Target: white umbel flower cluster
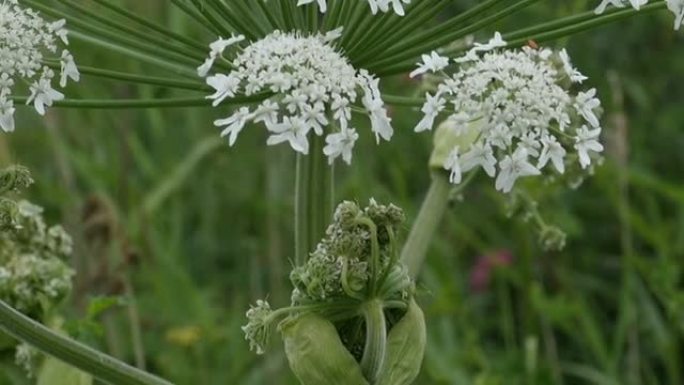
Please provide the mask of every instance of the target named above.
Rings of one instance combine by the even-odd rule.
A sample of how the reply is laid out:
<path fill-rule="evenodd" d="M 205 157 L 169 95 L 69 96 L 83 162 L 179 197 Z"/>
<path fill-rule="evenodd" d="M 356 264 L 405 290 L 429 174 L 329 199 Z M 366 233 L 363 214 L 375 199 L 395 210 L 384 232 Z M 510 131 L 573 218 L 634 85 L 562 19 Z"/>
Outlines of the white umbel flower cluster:
<path fill-rule="evenodd" d="M 26 104 L 33 104 L 37 112 L 42 115 L 53 102 L 63 99 L 64 95 L 52 87 L 52 80 L 57 74 L 46 64 L 52 62 L 61 66 L 59 85 L 65 87 L 69 78 L 77 82 L 80 77 L 79 72 L 69 51 L 59 47 L 68 45 L 67 33 L 64 20 L 48 22 L 32 9 L 18 6 L 17 0 L 1 0 L 0 7 L 0 128 L 7 133 L 15 129 L 14 117 L 13 90 L 16 83 L 28 83 L 30 94 Z"/>
<path fill-rule="evenodd" d="M 604 12 L 608 6 L 612 6 L 622 8 L 631 5 L 634 9 L 639 10 L 641 6 L 646 5 L 649 0 L 602 0 L 598 7 L 594 10 L 596 14 L 600 14 Z M 667 7 L 675 16 L 674 29 L 679 30 L 684 20 L 684 0 L 666 0 Z"/>
<path fill-rule="evenodd" d="M 351 162 L 353 148 L 358 136 L 356 130 L 350 126 L 352 111 L 363 111 L 369 116 L 372 130 L 378 139 L 389 140 L 394 133 L 379 90 L 379 81 L 365 70 L 357 71 L 328 43 L 338 37 L 341 31 L 337 30 L 324 35 L 304 36 L 276 31 L 243 49 L 229 64 L 234 69 L 227 74 L 219 73 L 207 77 L 205 82 L 217 91 L 208 97 L 215 107 L 238 94 L 248 95 L 263 94 L 269 95 L 258 107 L 251 109 L 246 106 L 240 107 L 229 117 L 215 121 L 215 125 L 223 128 L 221 135 L 228 137 L 231 147 L 245 126 L 251 123 L 263 123 L 270 134 L 266 144 L 274 145 L 286 142 L 297 152 L 304 154 L 309 152 L 309 132 L 321 136 L 326 135 L 326 145 L 323 151 L 331 163 L 340 155 L 347 164 Z M 213 44 L 209 60 L 198 69 L 200 75 L 208 73 L 216 58 L 221 57 L 226 46 L 218 42 L 230 40 L 231 44 L 239 42 L 242 38 L 234 36 L 227 40 L 221 39 Z M 360 106 L 353 106 L 360 99 Z"/>
<path fill-rule="evenodd" d="M 410 4 L 411 0 L 367 0 L 371 8 L 371 12 L 375 15 L 378 11 L 386 13 L 391 9 L 397 14 L 401 16 L 405 16 L 404 4 Z M 324 13 L 327 11 L 327 0 L 298 0 L 297 6 L 299 6 L 313 3 L 316 2 L 321 12 Z"/>
<path fill-rule="evenodd" d="M 577 160 L 582 169 L 588 168 L 603 147 L 598 140 L 601 129 L 596 111 L 601 106 L 594 89 L 574 95 L 568 89 L 572 83 L 581 83 L 586 78 L 573 67 L 565 50 L 556 53 L 548 49 L 496 50 L 503 43 L 499 34 L 487 44 L 477 45 L 463 57 L 454 60 L 460 64 L 460 70 L 451 76 L 442 76 L 435 95 L 428 94 L 422 110 L 425 117 L 417 124 L 416 131 L 431 130 L 437 117 L 441 114 L 447 115 L 455 146 L 445 161 L 444 167 L 451 172 L 451 182 L 457 184 L 461 182 L 463 173 L 480 167 L 491 177 L 496 178 L 496 190 L 510 192 L 517 179 L 525 176 L 540 175 L 545 168 L 553 167 L 557 173 L 564 174 L 567 165 Z M 431 62 L 444 61 L 431 56 Z"/>

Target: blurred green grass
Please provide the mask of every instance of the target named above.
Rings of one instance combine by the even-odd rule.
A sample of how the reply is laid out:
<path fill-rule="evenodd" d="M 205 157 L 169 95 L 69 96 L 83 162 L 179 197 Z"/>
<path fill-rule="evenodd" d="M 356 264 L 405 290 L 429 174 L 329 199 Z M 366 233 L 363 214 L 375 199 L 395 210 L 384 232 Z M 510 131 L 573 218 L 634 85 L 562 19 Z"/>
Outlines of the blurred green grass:
<path fill-rule="evenodd" d="M 568 245 L 562 252 L 543 252 L 529 223 L 505 215 L 505 198 L 493 193 L 491 180 L 481 179 L 449 208 L 420 280 L 421 300 L 427 312 L 430 341 L 424 372 L 417 384 L 606 384 L 684 384 L 684 151 L 684 49 L 684 34 L 671 31 L 670 14 L 660 13 L 635 18 L 557 42 L 568 47 L 575 65 L 590 77 L 588 84 L 598 88 L 604 104 L 604 138 L 608 147 L 606 163 L 576 191 L 538 190 L 542 212 L 551 222 L 568 231 Z M 30 191 L 30 198 L 46 207 L 50 220 L 64 222 L 78 243 L 74 257 L 77 288 L 65 311 L 74 319 L 82 317 L 92 296 L 124 296 L 130 306 L 115 307 L 102 317 L 102 333 L 82 333 L 81 338 L 131 362 L 144 360 L 149 369 L 180 384 L 295 384 L 275 338 L 273 352 L 259 358 L 249 352 L 240 329 L 248 303 L 266 296 L 280 306 L 288 301 L 287 273 L 292 256 L 291 227 L 294 158 L 286 148 L 265 146 L 265 133 L 261 129 L 244 130 L 234 148 L 221 141 L 211 121 L 221 113 L 208 108 L 134 111 L 53 110 L 46 120 L 39 120 L 26 109 L 18 109 L 18 132 L 0 136 L 0 166 L 17 162 L 29 166 L 38 182 Z M 431 137 L 412 133 L 418 114 L 406 108 L 393 110 L 396 134 L 391 142 L 377 147 L 367 129 L 363 132 L 352 167 L 337 166 L 339 199 L 393 201 L 414 217 L 430 180 L 426 169 Z M 173 92 L 155 87 L 129 85 L 87 77 L 67 92 L 71 97 L 169 97 Z M 591 1 L 549 1 L 496 26 L 503 31 L 594 7 Z M 137 2 L 125 1 L 128 8 L 205 42 L 212 40 L 164 2 Z M 94 64 L 141 73 L 157 73 L 159 69 L 126 61 L 114 53 L 97 51 L 75 44 L 74 51 L 81 64 Z M 469 275 L 480 257 L 501 250 L 510 252 L 513 263 L 494 269 L 486 290 L 472 290 Z M 411 80 L 396 77 L 382 87 L 401 92 Z M 453 13 L 467 7 L 472 1 L 454 4 Z"/>

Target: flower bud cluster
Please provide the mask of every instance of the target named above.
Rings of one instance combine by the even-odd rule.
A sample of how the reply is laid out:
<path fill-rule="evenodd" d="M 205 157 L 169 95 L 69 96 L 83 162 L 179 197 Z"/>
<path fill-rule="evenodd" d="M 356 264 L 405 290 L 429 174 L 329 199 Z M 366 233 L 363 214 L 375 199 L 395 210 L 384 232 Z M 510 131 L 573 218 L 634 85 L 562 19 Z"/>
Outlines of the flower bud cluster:
<path fill-rule="evenodd" d="M 13 88 L 18 83 L 25 83 L 29 85 L 30 94 L 26 104 L 33 104 L 37 112 L 41 115 L 56 101 L 63 100 L 64 94 L 52 88 L 52 80 L 56 75 L 50 65 L 60 65 L 59 86 L 66 87 L 68 79 L 78 81 L 80 76 L 72 55 L 62 47 L 68 45 L 67 32 L 64 19 L 49 23 L 32 9 L 19 6 L 17 0 L 1 0 L 0 5 L 0 129 L 7 132 L 13 131 L 15 127 L 14 119 Z"/>
<path fill-rule="evenodd" d="M 498 33 L 487 44 L 478 44 L 465 55 L 454 60 L 459 66 L 459 71 L 449 76 L 443 73 L 450 60 L 436 55 L 425 55 L 414 75 L 426 73 L 438 73 L 438 83 L 435 94 L 428 93 L 423 108 L 424 117 L 416 127 L 416 131 L 431 130 L 440 115 L 445 114 L 455 140 L 451 152 L 443 162 L 443 167 L 450 171 L 452 183 L 459 184 L 462 180 L 462 174 L 481 167 L 495 181 L 496 190 L 510 192 L 519 177 L 539 175 L 545 170 L 553 168 L 556 174 L 564 174 L 568 168 L 588 169 L 603 150 L 599 137 L 601 130 L 599 119 L 600 103 L 593 88 L 587 91 L 573 92 L 575 85 L 587 79 L 572 66 L 566 51 L 555 52 L 549 49 L 535 49 L 528 47 L 518 50 L 501 50 L 506 44 Z"/>
<path fill-rule="evenodd" d="M 353 202 L 342 202 L 335 211 L 332 222 L 326 231 L 326 235 L 321 241 L 306 263 L 293 269 L 290 276 L 294 288 L 292 292 L 292 303 L 289 308 L 273 310 L 268 302 L 260 300 L 247 311 L 248 324 L 242 327 L 251 348 L 259 354 L 263 353 L 270 337 L 272 324 L 283 312 L 297 314 L 311 311 L 325 317 L 328 311 L 333 311 L 336 315 L 345 314 L 352 318 L 358 315 L 358 309 L 367 297 L 372 281 L 383 287 L 371 295 L 387 300 L 394 299 L 407 303 L 413 292 L 413 283 L 406 270 L 397 260 L 398 249 L 395 236 L 405 219 L 403 211 L 395 205 L 382 205 L 372 200 L 367 207 L 362 208 Z"/>
<path fill-rule="evenodd" d="M 65 261 L 72 252 L 72 240 L 61 226 L 48 226 L 43 219 L 41 208 L 26 201 L 16 202 L 7 197 L 0 197 L 0 219 L 4 227 L 0 233 L 0 297 L 18 310 L 35 319 L 42 319 L 46 313 L 70 292 L 73 272 Z M 3 171 L 0 175 L 5 176 L 17 172 L 21 177 L 12 179 L 12 183 L 4 185 L 9 179 L 0 178 L 0 192 L 10 185 L 15 189 L 29 184 L 31 179 L 24 168 L 16 167 Z"/>
<path fill-rule="evenodd" d="M 372 14 L 375 14 L 379 11 L 385 13 L 391 10 L 390 8 L 397 14 L 401 16 L 405 16 L 404 4 L 410 4 L 412 0 L 367 0 L 370 6 Z M 321 12 L 324 13 L 327 11 L 327 0 L 298 0 L 297 6 L 299 6 L 316 2 Z"/>
<path fill-rule="evenodd" d="M 326 231 L 326 236 L 318 245 L 305 265 L 294 268 L 291 274 L 291 280 L 294 287 L 292 301 L 294 305 L 298 304 L 329 300 L 339 297 L 362 294 L 367 288 L 371 277 L 370 265 L 371 261 L 373 235 L 364 219 L 369 219 L 377 229 L 376 237 L 379 248 L 379 260 L 382 270 L 375 274 L 389 274 L 386 270 L 394 262 L 395 244 L 394 235 L 405 218 L 402 210 L 393 205 L 381 205 L 371 199 L 369 206 L 362 209 L 354 202 L 346 201 L 338 205 L 333 218 L 333 222 Z M 399 296 L 405 298 L 409 294 L 405 292 Z M 403 286 L 402 290 L 409 290 L 408 286 Z"/>
<path fill-rule="evenodd" d="M 265 94 L 265 99 L 255 110 L 245 106 L 239 108 L 229 117 L 214 121 L 215 125 L 223 128 L 221 135 L 228 137 L 231 147 L 235 142 L 240 132 L 250 123 L 263 123 L 270 134 L 266 144 L 275 145 L 286 142 L 298 153 L 309 154 L 309 132 L 321 136 L 326 135 L 326 145 L 323 151 L 331 163 L 340 156 L 349 164 L 352 158 L 352 150 L 359 135 L 350 125 L 352 111 L 363 111 L 369 116 L 372 130 L 378 142 L 381 138 L 387 140 L 391 139 L 393 130 L 379 90 L 379 80 L 364 70 L 358 71 L 329 43 L 340 36 L 340 30 L 327 33 L 305 36 L 299 34 L 276 31 L 244 48 L 234 59 L 224 62 L 232 69 L 228 74 L 218 73 L 207 77 L 205 82 L 217 91 L 208 97 L 215 107 L 238 94 L 248 95 Z M 211 52 L 204 64 L 198 68 L 198 75 L 206 76 L 227 48 L 244 40 L 243 36 L 234 36 L 228 39 L 220 39 L 211 44 Z M 362 106 L 354 107 L 359 98 Z"/>

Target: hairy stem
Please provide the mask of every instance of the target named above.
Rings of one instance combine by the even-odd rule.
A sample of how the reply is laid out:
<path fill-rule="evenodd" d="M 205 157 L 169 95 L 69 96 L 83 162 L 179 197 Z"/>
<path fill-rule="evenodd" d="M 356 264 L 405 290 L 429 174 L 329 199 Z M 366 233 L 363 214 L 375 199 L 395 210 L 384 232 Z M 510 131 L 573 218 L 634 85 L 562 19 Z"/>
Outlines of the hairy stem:
<path fill-rule="evenodd" d="M 108 383 L 119 385 L 172 385 L 172 383 L 135 368 L 127 364 L 78 342 L 56 333 L 16 311 L 0 299 L 0 329 L 10 335 L 35 347 L 40 350 L 92 375 L 97 378 Z"/>

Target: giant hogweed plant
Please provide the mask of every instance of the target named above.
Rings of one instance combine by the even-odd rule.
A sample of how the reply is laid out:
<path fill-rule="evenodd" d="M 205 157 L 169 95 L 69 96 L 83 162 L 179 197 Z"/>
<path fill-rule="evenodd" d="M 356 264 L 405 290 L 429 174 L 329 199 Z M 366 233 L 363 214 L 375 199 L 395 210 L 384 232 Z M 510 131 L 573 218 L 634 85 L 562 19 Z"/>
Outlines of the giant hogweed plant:
<path fill-rule="evenodd" d="M 410 384 L 419 373 L 425 344 L 425 321 L 415 298 L 415 280 L 451 195 L 464 189 L 480 171 L 494 179 L 494 189 L 508 195 L 537 226 L 543 248 L 561 248 L 566 240 L 562 231 L 545 222 L 525 187 L 540 180 L 575 187 L 600 159 L 600 102 L 586 77 L 572 65 L 568 52 L 542 47 L 550 41 L 642 13 L 667 9 L 675 15 L 675 30 L 682 25 L 684 1 L 602 0 L 594 10 L 501 33 L 482 43 L 472 43 L 471 35 L 482 31 L 491 35 L 490 26 L 535 4 L 539 0 L 485 0 L 450 18 L 439 18 L 456 0 L 169 0 L 205 32 L 202 41 L 146 19 L 109 0 L 1 0 L 0 11 L 0 125 L 3 131 L 14 131 L 16 107 L 31 103 L 40 115 L 49 107 L 105 109 L 119 108 L 222 107 L 214 123 L 230 147 L 236 144 L 243 129 L 266 128 L 268 146 L 287 144 L 296 152 L 295 223 L 291 305 L 275 310 L 263 299 L 247 311 L 246 338 L 257 353 L 264 353 L 274 329 L 280 330 L 290 365 L 302 384 Z M 346 201 L 334 208 L 334 168 L 339 159 L 350 165 L 356 141 L 368 135 L 379 143 L 395 136 L 388 106 L 421 110 L 423 117 L 415 124 L 415 132 L 434 131 L 434 148 L 428 169 L 433 181 L 403 246 L 399 229 L 404 217 L 400 208 L 371 201 L 365 208 Z M 12 297 L 4 293 L 0 302 L 0 325 L 5 332 L 110 384 L 169 384 L 164 380 L 137 369 L 45 328 Z M 52 87 L 57 75 L 61 88 L 83 76 L 88 81 L 105 79 L 164 87 L 183 94 L 169 98 L 137 99 L 69 98 Z M 128 72 L 110 68 L 77 65 L 66 47 L 71 40 L 153 66 L 167 75 Z M 383 93 L 381 80 L 401 73 L 421 80 L 414 93 L 425 92 L 424 98 Z M 3 266 L 0 285 L 17 278 Z M 16 90 L 27 87 L 28 95 Z"/>

